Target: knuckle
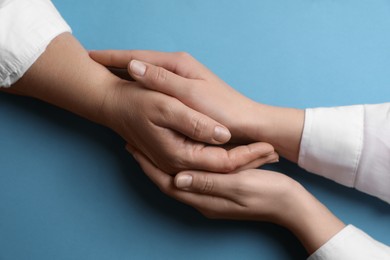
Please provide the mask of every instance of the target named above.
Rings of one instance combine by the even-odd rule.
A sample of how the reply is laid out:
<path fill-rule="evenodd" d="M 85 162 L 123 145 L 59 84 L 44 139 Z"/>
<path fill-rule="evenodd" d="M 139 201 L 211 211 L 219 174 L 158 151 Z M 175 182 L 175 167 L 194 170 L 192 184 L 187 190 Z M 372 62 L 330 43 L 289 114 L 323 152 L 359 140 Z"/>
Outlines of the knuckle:
<path fill-rule="evenodd" d="M 160 116 L 166 121 L 171 121 L 175 119 L 175 111 L 174 104 L 165 102 L 161 102 L 158 104 L 156 104 Z"/>
<path fill-rule="evenodd" d="M 192 59 L 191 53 L 190 55 L 188 52 L 180 51 L 182 52 L 177 52 L 176 55 L 180 60 L 187 60 Z"/>
<path fill-rule="evenodd" d="M 203 134 L 207 126 L 207 122 L 205 119 L 198 116 L 193 116 L 192 121 L 193 130 L 192 135 L 193 138 L 200 138 Z"/>
<path fill-rule="evenodd" d="M 168 157 L 170 168 L 171 168 L 171 172 L 177 172 L 186 168 L 186 165 L 188 165 L 187 159 L 181 155 L 182 154 L 178 151 L 176 150 Z"/>
<path fill-rule="evenodd" d="M 153 76 L 152 79 L 155 83 L 162 83 L 166 81 L 168 77 L 168 71 L 161 67 L 157 67 Z"/>
<path fill-rule="evenodd" d="M 206 175 L 201 177 L 200 182 L 199 188 L 202 194 L 208 194 L 212 192 L 214 188 L 214 183 L 212 179 L 208 176 Z"/>

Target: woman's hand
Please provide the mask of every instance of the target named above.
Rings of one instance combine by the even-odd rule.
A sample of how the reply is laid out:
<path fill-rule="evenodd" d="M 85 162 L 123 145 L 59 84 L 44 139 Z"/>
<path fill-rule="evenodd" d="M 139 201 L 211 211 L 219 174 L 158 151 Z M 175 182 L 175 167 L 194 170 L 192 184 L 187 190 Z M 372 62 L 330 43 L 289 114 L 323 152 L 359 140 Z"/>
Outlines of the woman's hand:
<path fill-rule="evenodd" d="M 109 111 L 106 117 L 110 119 L 107 124 L 118 133 L 131 145 L 143 153 L 158 167 L 168 173 L 174 174 L 181 170 L 190 169 L 199 169 L 211 171 L 228 172 L 241 167 L 258 167 L 256 162 L 260 159 L 269 162 L 277 161 L 278 157 L 271 145 L 259 142 L 235 147 L 228 149 L 218 146 L 205 144 L 219 144 L 227 142 L 231 136 L 225 127 L 208 117 L 186 106 L 178 100 L 170 96 L 141 87 L 137 83 L 126 81 L 121 81 L 112 94 L 106 97 L 105 111 Z"/>
<path fill-rule="evenodd" d="M 232 142 L 244 142 L 263 141 L 272 144 L 281 155 L 297 163 L 301 136 L 303 127 L 304 110 L 273 107 L 257 103 L 242 95 L 229 86 L 191 56 L 185 53 L 167 53 L 151 51 L 93 51 L 89 54 L 94 60 L 106 66 L 121 68 L 127 68 L 132 78 L 141 83 L 144 87 L 167 94 L 178 99 L 186 105 L 201 113 L 209 116 L 227 127 L 232 134 Z"/>
<path fill-rule="evenodd" d="M 229 150 L 214 145 L 226 143 L 230 138 L 230 133 L 223 125 L 208 117 L 190 108 L 175 98 L 140 87 L 139 83 L 124 81 L 114 75 L 104 67 L 91 59 L 86 51 L 74 37 L 67 32 L 56 37 L 49 45 L 45 51 L 29 69 L 23 77 L 6 91 L 18 94 L 37 98 L 70 111 L 93 121 L 111 128 L 118 133 L 128 142 L 148 156 L 155 164 L 166 172 L 173 173 L 186 169 L 204 169 L 224 172 L 247 165 L 253 165 L 253 161 L 264 156 L 275 156 L 272 145 L 260 143 L 237 147 Z"/>
<path fill-rule="evenodd" d="M 167 174 L 156 167 L 140 152 L 128 146 L 131 152 L 149 178 L 166 194 L 195 208 L 208 218 L 264 221 L 271 222 L 285 227 L 295 234 L 310 254 L 316 250 L 344 227 L 343 223 L 298 183 L 285 175 L 275 172 L 255 169 L 241 170 L 227 174 L 222 174 L 199 171 L 183 171 L 174 177 Z M 265 162 L 258 161 L 259 165 Z"/>
<path fill-rule="evenodd" d="M 253 140 L 250 136 L 250 126 L 253 122 L 250 118 L 255 109 L 256 103 L 247 98 L 236 91 L 221 80 L 205 67 L 189 55 L 185 53 L 166 53 L 151 51 L 91 51 L 90 55 L 92 59 L 106 66 L 129 68 L 129 72 L 132 77 L 147 88 L 175 97 L 190 107 L 224 124 L 231 132 L 235 140 L 246 141 Z M 150 64 L 133 61 L 129 66 L 129 62 L 135 59 L 139 59 Z"/>

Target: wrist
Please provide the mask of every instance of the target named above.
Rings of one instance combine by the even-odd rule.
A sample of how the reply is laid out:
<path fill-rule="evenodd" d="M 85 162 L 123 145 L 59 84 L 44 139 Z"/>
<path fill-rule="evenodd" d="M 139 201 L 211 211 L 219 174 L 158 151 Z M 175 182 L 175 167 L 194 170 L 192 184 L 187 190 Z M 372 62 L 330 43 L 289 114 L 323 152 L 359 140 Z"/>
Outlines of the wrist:
<path fill-rule="evenodd" d="M 305 189 L 298 182 L 296 188 L 291 191 L 290 196 L 286 198 L 285 205 L 284 214 L 279 224 L 290 230 L 301 242 L 310 255 L 345 227 L 345 224 L 334 215 L 321 203 Z"/>
<path fill-rule="evenodd" d="M 129 85 L 128 81 L 117 78 L 112 79 L 106 79 L 111 83 L 107 83 L 112 87 L 107 88 L 101 103 L 100 110 L 100 118 L 98 123 L 102 124 L 111 129 L 122 136 L 123 130 L 128 127 L 127 123 L 123 122 L 122 119 L 126 118 L 134 113 L 134 105 L 128 92 L 133 86 Z"/>
<path fill-rule="evenodd" d="M 270 143 L 280 155 L 291 161 L 297 162 L 298 160 L 300 144 L 304 123 L 304 110 L 292 108 L 287 108 L 271 106 L 263 104 L 256 103 L 250 117 L 251 125 L 249 130 L 252 140 L 257 141 L 262 141 Z"/>
<path fill-rule="evenodd" d="M 106 98 L 112 90 L 114 84 L 118 79 L 105 68 L 91 59 L 86 51 L 74 37 L 68 33 L 63 33 L 55 38 L 48 46 L 46 50 L 28 70 L 24 76 L 11 87 L 12 93 L 33 97 L 70 111 L 88 119 L 101 124 L 105 124 L 104 112 L 103 110 Z"/>

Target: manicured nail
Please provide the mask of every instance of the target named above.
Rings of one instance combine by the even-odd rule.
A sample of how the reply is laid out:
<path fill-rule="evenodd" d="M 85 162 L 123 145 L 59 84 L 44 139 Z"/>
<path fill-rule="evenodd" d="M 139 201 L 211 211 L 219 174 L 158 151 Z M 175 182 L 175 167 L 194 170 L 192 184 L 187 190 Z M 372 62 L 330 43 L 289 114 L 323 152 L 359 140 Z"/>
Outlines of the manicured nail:
<path fill-rule="evenodd" d="M 228 141 L 231 137 L 231 135 L 228 129 L 225 128 L 220 126 L 216 126 L 214 129 L 214 133 L 213 136 L 214 140 L 215 140 L 219 142 L 224 143 Z"/>
<path fill-rule="evenodd" d="M 130 70 L 131 70 L 133 74 L 140 76 L 144 76 L 146 70 L 146 66 L 145 64 L 141 62 L 136 60 L 132 60 L 130 63 Z"/>
<path fill-rule="evenodd" d="M 183 175 L 179 176 L 176 180 L 176 184 L 175 182 L 176 187 L 181 189 L 190 187 L 192 183 L 192 179 L 193 179 L 191 175 Z"/>

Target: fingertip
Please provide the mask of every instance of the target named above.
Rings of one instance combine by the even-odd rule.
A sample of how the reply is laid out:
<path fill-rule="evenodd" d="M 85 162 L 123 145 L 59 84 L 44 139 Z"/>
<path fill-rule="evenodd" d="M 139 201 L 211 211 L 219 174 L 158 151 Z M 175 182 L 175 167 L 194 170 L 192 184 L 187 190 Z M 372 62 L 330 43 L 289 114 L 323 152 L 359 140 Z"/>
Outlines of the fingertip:
<path fill-rule="evenodd" d="M 175 176 L 174 182 L 175 186 L 179 189 L 187 189 L 191 187 L 193 180 L 193 176 L 187 173 L 182 173 L 184 174 L 179 174 Z"/>
<path fill-rule="evenodd" d="M 213 139 L 214 139 L 216 143 L 222 144 L 226 143 L 231 139 L 231 135 L 230 131 L 226 128 L 222 126 L 217 125 L 214 129 L 213 135 Z"/>
<path fill-rule="evenodd" d="M 145 63 L 142 62 L 137 60 L 131 60 L 129 64 L 128 65 L 128 69 L 131 74 L 136 76 L 143 77 L 145 75 L 146 69 L 147 68 Z"/>
<path fill-rule="evenodd" d="M 267 163 L 278 163 L 279 161 L 279 157 L 278 153 L 275 152 L 273 153 L 272 154 L 268 156 L 268 160 Z"/>

